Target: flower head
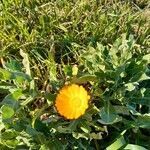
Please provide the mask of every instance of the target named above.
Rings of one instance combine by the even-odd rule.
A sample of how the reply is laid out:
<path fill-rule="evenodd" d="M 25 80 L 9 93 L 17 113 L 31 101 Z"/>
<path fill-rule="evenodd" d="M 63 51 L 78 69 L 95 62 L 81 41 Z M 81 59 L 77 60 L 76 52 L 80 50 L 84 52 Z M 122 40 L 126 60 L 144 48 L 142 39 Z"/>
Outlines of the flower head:
<path fill-rule="evenodd" d="M 71 85 L 65 86 L 60 90 L 58 95 L 57 95 L 55 104 L 56 108 L 60 115 L 61 115 L 68 119 L 76 119 L 78 118 L 85 113 L 85 111 L 88 107 L 88 102 L 90 98 L 90 97 L 87 92 L 84 88 L 83 86 L 75 85 L 77 84 L 73 84 Z"/>

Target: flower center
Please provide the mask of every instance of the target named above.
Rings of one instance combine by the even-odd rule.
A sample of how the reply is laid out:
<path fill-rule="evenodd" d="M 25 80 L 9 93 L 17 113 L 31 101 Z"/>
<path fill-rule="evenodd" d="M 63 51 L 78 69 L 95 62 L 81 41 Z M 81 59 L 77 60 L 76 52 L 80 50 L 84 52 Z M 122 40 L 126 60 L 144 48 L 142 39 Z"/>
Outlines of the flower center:
<path fill-rule="evenodd" d="M 74 107 L 73 105 L 73 107 L 80 108 L 81 104 L 81 101 L 79 97 L 75 97 L 72 99 Z"/>

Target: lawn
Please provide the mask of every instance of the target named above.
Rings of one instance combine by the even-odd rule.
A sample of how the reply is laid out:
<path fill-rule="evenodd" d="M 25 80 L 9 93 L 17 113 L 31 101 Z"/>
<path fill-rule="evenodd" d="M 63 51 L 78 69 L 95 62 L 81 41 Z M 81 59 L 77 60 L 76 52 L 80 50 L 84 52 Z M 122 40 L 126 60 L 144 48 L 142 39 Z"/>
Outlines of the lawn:
<path fill-rule="evenodd" d="M 116 150 L 120 149 L 129 150 L 148 150 L 150 147 L 150 0 L 50 0 L 1 0 L 0 3 L 0 150 L 7 150 L 11 149 L 20 150 L 97 150 Z"/>

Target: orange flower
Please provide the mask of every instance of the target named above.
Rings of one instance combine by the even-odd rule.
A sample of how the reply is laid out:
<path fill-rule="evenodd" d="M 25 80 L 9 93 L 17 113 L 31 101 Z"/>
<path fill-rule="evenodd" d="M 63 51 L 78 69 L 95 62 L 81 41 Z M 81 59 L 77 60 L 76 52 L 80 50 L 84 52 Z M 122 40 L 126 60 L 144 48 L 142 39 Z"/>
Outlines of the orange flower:
<path fill-rule="evenodd" d="M 75 84 L 71 84 L 73 85 L 64 86 L 60 91 L 56 98 L 56 102 L 55 105 L 57 109 L 57 110 L 60 114 L 61 115 L 68 119 L 76 119 L 78 118 L 85 113 L 85 111 L 88 107 L 88 102 L 90 98 L 90 97 L 87 92 L 84 88 L 85 87 L 77 85 Z"/>

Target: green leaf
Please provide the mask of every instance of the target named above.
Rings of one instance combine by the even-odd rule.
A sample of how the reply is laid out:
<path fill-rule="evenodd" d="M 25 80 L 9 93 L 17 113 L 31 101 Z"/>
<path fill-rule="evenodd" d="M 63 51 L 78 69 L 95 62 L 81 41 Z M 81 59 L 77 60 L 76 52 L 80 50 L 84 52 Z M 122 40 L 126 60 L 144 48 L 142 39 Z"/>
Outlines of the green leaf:
<path fill-rule="evenodd" d="M 49 150 L 47 149 L 54 150 L 65 150 L 65 148 L 63 147 L 65 147 L 60 140 L 56 139 L 50 139 L 52 140 L 48 140 L 50 141 L 45 144 L 41 146 L 40 150 Z"/>
<path fill-rule="evenodd" d="M 144 128 L 146 128 L 150 129 L 150 114 L 146 114 L 144 115 L 139 115 L 136 121 L 136 123 L 139 127 Z"/>
<path fill-rule="evenodd" d="M 39 150 L 47 150 L 48 148 L 48 146 L 44 144 L 43 146 L 42 144 Z"/>
<path fill-rule="evenodd" d="M 63 70 L 66 76 L 72 76 L 72 67 L 69 65 L 64 65 L 63 68 Z"/>
<path fill-rule="evenodd" d="M 111 102 L 106 102 L 106 104 L 104 108 L 102 108 L 99 114 L 100 114 L 101 120 L 97 120 L 101 123 L 104 124 L 112 124 L 117 122 L 121 120 L 121 119 L 117 114 L 115 110 L 111 104 L 109 103 Z"/>
<path fill-rule="evenodd" d="M 15 138 L 19 141 L 20 141 L 27 146 L 31 146 L 30 140 L 31 142 L 31 136 L 24 131 L 21 132 L 19 132 L 18 136 Z M 18 144 L 18 146 L 19 146 L 19 145 Z"/>
<path fill-rule="evenodd" d="M 5 126 L 3 122 L 2 121 L 2 117 L 1 115 L 0 122 L 0 133 L 5 127 Z"/>
<path fill-rule="evenodd" d="M 27 73 L 30 77 L 31 75 L 30 66 L 29 57 L 28 59 L 28 54 L 26 53 L 22 50 L 20 50 L 20 54 L 23 58 L 23 61 L 22 62 L 26 70 L 26 75 Z"/>
<path fill-rule="evenodd" d="M 10 140 L 2 141 L 4 145 L 10 148 L 14 148 L 13 149 L 17 146 L 19 142 L 17 140 L 13 139 Z"/>
<path fill-rule="evenodd" d="M 17 87 L 14 86 L 14 84 L 7 82 L 0 82 L 0 89 L 7 90 L 9 90 Z"/>
<path fill-rule="evenodd" d="M 150 106 L 150 88 L 145 89 L 147 88 L 143 88 L 139 90 L 135 90 L 130 92 L 126 95 L 127 99 L 129 99 L 129 102 L 132 103 L 144 105 Z"/>
<path fill-rule="evenodd" d="M 77 78 L 73 78 L 71 82 L 74 83 L 81 84 L 86 83 L 91 81 L 94 82 L 98 81 L 97 77 L 93 75 L 84 75 L 84 76 Z"/>
<path fill-rule="evenodd" d="M 145 80 L 149 78 L 150 77 L 146 76 L 145 71 L 146 73 L 146 66 L 147 64 L 143 61 L 142 60 L 138 61 L 134 59 L 133 58 L 127 66 L 126 64 L 126 70 L 125 68 L 126 76 L 125 78 L 126 82 L 135 82 Z"/>
<path fill-rule="evenodd" d="M 2 80 L 6 80 L 4 81 L 12 79 L 12 75 L 13 76 L 11 72 L 4 69 L 0 68 L 0 79 Z"/>
<path fill-rule="evenodd" d="M 124 149 L 125 150 L 149 150 L 141 146 L 132 144 L 128 144 Z"/>
<path fill-rule="evenodd" d="M 31 77 L 28 75 L 22 72 L 13 72 L 0 68 L 0 79 L 2 80 L 6 80 L 4 81 L 9 80 L 16 80 L 16 82 L 21 83 L 26 80 L 29 82 L 31 81 Z"/>
<path fill-rule="evenodd" d="M 41 143 L 42 140 L 42 143 L 45 143 L 46 139 L 43 133 L 42 132 L 38 132 L 37 130 L 33 128 L 29 125 L 28 125 L 25 132 L 30 136 L 33 138 L 31 139 L 34 139 L 37 143 Z"/>
<path fill-rule="evenodd" d="M 56 128 L 57 132 L 62 133 L 71 133 L 72 132 L 71 129 L 67 128 L 69 127 L 64 127 L 61 126 L 57 127 L 57 130 Z"/>
<path fill-rule="evenodd" d="M 150 92 L 149 88 L 146 89 L 136 90 L 131 93 L 129 94 L 131 95 L 127 95 L 129 100 L 129 102 L 138 104 L 150 106 Z"/>
<path fill-rule="evenodd" d="M 145 55 L 143 56 L 143 60 L 146 60 L 148 64 L 149 62 L 150 64 L 150 54 Z"/>
<path fill-rule="evenodd" d="M 48 58 L 45 62 L 48 68 L 49 73 L 50 77 L 49 76 L 50 81 L 56 81 L 57 77 L 56 79 L 57 72 L 56 74 L 56 64 L 54 58 L 54 53 L 50 52 L 49 51 Z"/>
<path fill-rule="evenodd" d="M 132 91 L 136 88 L 135 87 L 134 83 L 128 83 L 126 84 L 125 84 L 127 92 L 128 91 Z"/>
<path fill-rule="evenodd" d="M 69 126 L 60 125 L 55 129 L 60 133 L 71 133 L 76 130 L 77 126 L 79 122 L 79 120 L 76 120 L 72 121 L 69 125 Z"/>
<path fill-rule="evenodd" d="M 44 97 L 46 98 L 49 105 L 53 104 L 52 103 L 52 101 L 53 103 L 56 98 L 56 94 L 46 93 Z"/>
<path fill-rule="evenodd" d="M 129 115 L 130 113 L 129 114 L 129 109 L 127 107 L 123 106 L 114 106 L 114 108 L 117 114 Z"/>
<path fill-rule="evenodd" d="M 87 51 L 86 51 L 81 54 L 81 58 L 82 62 L 80 63 L 83 63 L 90 74 L 94 74 L 96 72 L 100 72 L 98 71 L 103 70 L 104 72 L 105 68 L 105 57 L 103 53 L 105 52 L 103 52 L 105 49 L 105 47 L 104 47 L 100 44 L 97 43 L 97 47 L 96 49 L 90 46 L 89 46 Z"/>
<path fill-rule="evenodd" d="M 73 132 L 72 135 L 75 139 L 78 139 L 83 138 L 87 140 L 89 139 L 89 134 L 87 133 L 81 133 Z"/>
<path fill-rule="evenodd" d="M 148 77 L 145 73 L 143 73 L 138 81 L 139 83 L 141 81 L 150 79 L 149 75 Z"/>
<path fill-rule="evenodd" d="M 12 92 L 12 93 L 7 95 L 2 102 L 3 105 L 6 105 L 10 107 L 15 110 L 19 107 L 19 103 L 18 100 L 23 94 L 21 89 L 18 89 Z"/>
<path fill-rule="evenodd" d="M 2 118 L 5 119 L 11 118 L 14 114 L 14 111 L 11 107 L 3 105 L 1 109 L 2 109 Z"/>
<path fill-rule="evenodd" d="M 126 144 L 126 142 L 123 136 L 122 135 L 116 139 L 114 143 L 113 143 L 109 146 L 105 149 L 107 150 L 117 150 Z"/>
<path fill-rule="evenodd" d="M 10 62 L 7 62 L 5 65 L 5 67 L 8 69 L 6 70 L 10 69 L 8 70 L 13 71 L 21 72 L 22 70 L 22 65 L 20 64 L 21 63 L 15 60 L 10 60 Z"/>
<path fill-rule="evenodd" d="M 20 75 L 20 78 L 17 78 L 19 82 L 23 82 L 23 78 L 28 79 L 26 80 L 30 82 L 30 89 L 34 89 L 35 85 L 34 80 L 31 79 L 31 74 L 30 65 L 29 58 L 28 54 L 21 49 L 20 52 L 20 54 L 23 58 L 22 62 L 25 69 L 25 73 L 27 73 L 23 75 L 23 73 L 21 77 Z"/>
<path fill-rule="evenodd" d="M 89 126 L 90 124 L 89 123 L 85 121 L 81 121 L 79 127 L 80 125 L 81 130 L 86 133 L 90 133 L 91 131 L 91 127 Z"/>
<path fill-rule="evenodd" d="M 33 96 L 29 96 L 27 99 L 22 102 L 21 103 L 22 106 L 26 106 L 26 105 L 34 100 L 34 97 Z"/>
<path fill-rule="evenodd" d="M 99 140 L 102 139 L 102 132 L 96 133 L 92 132 L 91 134 L 90 132 L 90 139 L 95 139 Z"/>
<path fill-rule="evenodd" d="M 131 37 L 128 39 L 126 39 L 126 35 L 124 33 L 122 36 L 122 40 L 121 38 L 118 38 L 112 46 L 109 51 L 109 54 L 111 59 L 111 63 L 112 63 L 114 68 L 115 68 L 125 63 L 130 59 L 132 58 L 132 50 L 131 52 L 134 42 L 133 38 L 130 38 L 133 36 L 129 36 Z"/>
<path fill-rule="evenodd" d="M 34 125 L 37 118 L 41 116 L 44 110 L 48 108 L 48 105 L 46 103 L 41 109 L 37 109 L 34 111 L 34 115 L 32 121 L 32 126 L 34 129 Z"/>
<path fill-rule="evenodd" d="M 10 138 L 10 140 L 14 138 L 16 138 L 17 134 L 17 132 L 12 130 L 7 130 L 1 134 L 2 140 L 9 140 Z"/>
<path fill-rule="evenodd" d="M 150 106 L 150 97 L 141 97 L 143 98 L 130 97 L 132 98 L 132 102 L 136 102 L 134 103 L 139 104 Z"/>
<path fill-rule="evenodd" d="M 22 72 L 13 72 L 13 77 L 14 75 L 13 80 L 14 78 L 16 82 L 20 84 L 24 82 L 25 81 L 31 82 L 29 81 L 31 81 L 31 77 L 28 75 Z"/>

